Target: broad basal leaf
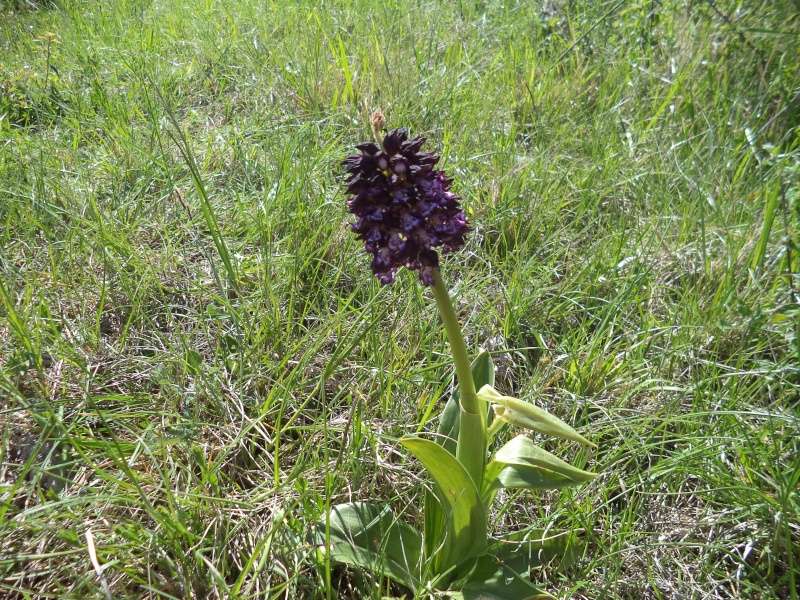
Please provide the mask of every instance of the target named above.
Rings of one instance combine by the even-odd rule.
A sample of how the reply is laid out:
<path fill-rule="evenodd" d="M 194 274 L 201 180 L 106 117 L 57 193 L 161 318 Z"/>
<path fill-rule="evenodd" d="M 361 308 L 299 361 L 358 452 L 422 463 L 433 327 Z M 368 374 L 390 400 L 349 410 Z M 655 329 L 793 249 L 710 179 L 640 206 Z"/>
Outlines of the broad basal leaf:
<path fill-rule="evenodd" d="M 501 558 L 487 554 L 479 558 L 475 569 L 461 591 L 463 600 L 537 600 L 554 598 L 550 594 L 538 588 L 531 583 L 528 576 L 528 566 L 523 562 L 515 561 L 509 562 Z"/>
<path fill-rule="evenodd" d="M 558 532 L 539 530 L 514 532 L 505 539 L 494 542 L 486 554 L 478 558 L 474 569 L 462 583 L 462 591 L 450 592 L 448 596 L 454 600 L 497 600 L 553 598 L 550 594 L 534 585 L 528 575 L 531 568 L 556 561 L 561 565 L 575 554 L 575 535 L 570 532 Z"/>
<path fill-rule="evenodd" d="M 450 525 L 448 533 L 450 537 L 446 545 L 444 563 L 451 565 L 479 554 L 486 545 L 486 513 L 475 485 L 463 466 L 455 457 L 433 441 L 414 436 L 401 438 L 400 443 L 410 451 L 423 465 L 435 482 L 437 493 L 445 519 Z M 437 540 L 437 545 L 442 541 Z"/>
<path fill-rule="evenodd" d="M 422 540 L 416 531 L 396 518 L 387 506 L 363 502 L 355 502 L 337 505 L 331 508 L 329 517 L 330 527 L 329 548 L 326 544 L 326 525 L 324 521 L 315 528 L 314 541 L 324 552 L 328 547 L 332 561 L 359 567 L 389 578 L 413 590 L 417 589 L 420 569 L 420 556 Z"/>
<path fill-rule="evenodd" d="M 517 426 L 534 430 L 549 435 L 578 442 L 584 445 L 595 447 L 593 443 L 582 436 L 570 426 L 546 411 L 530 403 L 508 396 L 503 395 L 488 385 L 479 389 L 478 395 L 487 402 L 494 406 L 495 416 Z"/>

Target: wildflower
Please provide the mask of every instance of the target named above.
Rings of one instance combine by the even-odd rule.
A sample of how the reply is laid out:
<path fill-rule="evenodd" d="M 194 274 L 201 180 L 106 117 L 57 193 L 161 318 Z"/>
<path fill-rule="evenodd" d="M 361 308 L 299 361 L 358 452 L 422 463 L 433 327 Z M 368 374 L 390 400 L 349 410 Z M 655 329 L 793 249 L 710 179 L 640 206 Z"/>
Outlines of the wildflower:
<path fill-rule="evenodd" d="M 431 288 L 452 353 L 458 389 L 447 401 L 435 438 L 407 435 L 398 442 L 422 464 L 433 480 L 433 494 L 426 496 L 424 526 L 418 530 L 401 521 L 384 502 L 357 501 L 334 505 L 313 530 L 312 541 L 326 560 L 370 570 L 409 589 L 415 597 L 447 588 L 461 596 L 536 598 L 553 597 L 533 585 L 526 564 L 541 564 L 530 551 L 546 541 L 490 538 L 491 505 L 499 489 L 558 489 L 594 479 L 595 474 L 575 467 L 535 445 L 527 435 L 521 433 L 495 451 L 492 442 L 508 424 L 594 446 L 571 427 L 534 404 L 502 394 L 493 388 L 495 370 L 490 354 L 483 351 L 472 361 L 449 294 L 438 269 L 438 250 L 451 251 L 463 246 L 468 225 L 458 197 L 450 191 L 451 180 L 435 167 L 439 156 L 421 151 L 423 138 L 409 139 L 405 129 L 390 132 L 379 144 L 368 142 L 357 146 L 359 153 L 343 161 L 347 171 L 348 207 L 357 219 L 352 226 L 372 256 L 372 269 L 383 284 L 391 283 L 402 265 L 417 271 L 423 283 Z M 377 140 L 385 119 L 378 111 L 372 115 L 371 127 Z M 392 559 L 364 562 L 366 555 Z"/>
<path fill-rule="evenodd" d="M 344 165 L 349 175 L 347 180 L 348 208 L 357 218 L 352 228 L 364 243 L 365 250 L 372 255 L 372 270 L 383 284 L 392 283 L 398 269 L 403 266 L 418 271 L 421 281 L 426 285 L 433 285 L 434 270 L 439 266 L 438 247 L 448 252 L 462 248 L 468 224 L 458 196 L 450 191 L 451 181 L 443 171 L 434 168 L 439 159 L 437 155 L 420 150 L 425 140 L 421 136 L 409 140 L 406 129 L 395 129 L 385 136 L 381 145 L 369 142 L 356 146 L 360 153 L 346 158 Z"/>

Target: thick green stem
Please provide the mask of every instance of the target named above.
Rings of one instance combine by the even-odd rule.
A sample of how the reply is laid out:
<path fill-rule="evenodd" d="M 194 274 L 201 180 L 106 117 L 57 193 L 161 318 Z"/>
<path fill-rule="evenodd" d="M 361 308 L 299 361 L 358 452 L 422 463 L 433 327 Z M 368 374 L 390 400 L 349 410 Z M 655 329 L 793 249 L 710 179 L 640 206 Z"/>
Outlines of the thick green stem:
<path fill-rule="evenodd" d="M 483 402 L 478 398 L 473 381 L 470 362 L 463 336 L 448 294 L 438 270 L 435 270 L 433 289 L 439 311 L 446 330 L 451 349 L 459 387 L 460 419 L 456 456 L 473 479 L 477 488 L 481 489 L 485 458 L 486 423 Z"/>

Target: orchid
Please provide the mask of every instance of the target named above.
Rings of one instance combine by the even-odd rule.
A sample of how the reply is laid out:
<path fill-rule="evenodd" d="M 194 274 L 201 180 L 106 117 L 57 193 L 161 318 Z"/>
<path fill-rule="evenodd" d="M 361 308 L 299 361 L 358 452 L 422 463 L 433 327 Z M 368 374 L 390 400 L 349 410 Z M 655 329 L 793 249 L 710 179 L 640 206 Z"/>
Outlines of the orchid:
<path fill-rule="evenodd" d="M 358 144 L 358 153 L 346 158 L 348 209 L 357 217 L 352 227 L 372 257 L 371 269 L 382 284 L 391 284 L 401 266 L 417 271 L 422 284 L 431 288 L 448 338 L 458 385 L 444 407 L 435 436 L 405 436 L 398 442 L 422 464 L 434 483 L 425 497 L 424 526 L 421 532 L 398 519 L 387 506 L 374 502 L 353 502 L 333 506 L 315 532 L 315 542 L 324 558 L 379 573 L 412 591 L 417 597 L 439 592 L 450 598 L 499 599 L 547 598 L 552 596 L 534 585 L 528 574 L 530 568 L 564 552 L 575 542 L 573 534 L 537 532 L 527 537 L 490 535 L 489 510 L 499 489 L 555 490 L 589 481 L 597 475 L 573 466 L 536 445 L 529 436 L 520 433 L 492 452 L 495 440 L 509 425 L 593 447 L 592 443 L 567 424 L 532 403 L 502 394 L 494 388 L 494 367 L 490 354 L 484 351 L 471 359 L 440 271 L 439 251 L 452 252 L 462 247 L 469 228 L 459 197 L 450 191 L 451 181 L 436 165 L 440 157 L 422 150 L 424 138 L 410 138 L 403 128 L 389 132 L 383 140 Z"/>

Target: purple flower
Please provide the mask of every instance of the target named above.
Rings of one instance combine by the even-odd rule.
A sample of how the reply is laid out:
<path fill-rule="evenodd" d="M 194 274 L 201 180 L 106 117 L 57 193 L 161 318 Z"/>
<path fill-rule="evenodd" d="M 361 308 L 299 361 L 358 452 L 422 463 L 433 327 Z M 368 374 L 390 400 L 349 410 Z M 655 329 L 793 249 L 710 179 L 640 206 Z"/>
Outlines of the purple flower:
<path fill-rule="evenodd" d="M 425 140 L 420 137 L 409 139 L 405 129 L 395 129 L 383 139 L 382 147 L 372 142 L 363 143 L 356 146 L 360 153 L 346 158 L 343 164 L 347 172 L 348 209 L 358 218 L 352 228 L 364 243 L 364 247 L 373 257 L 372 270 L 383 284 L 392 283 L 398 269 L 403 266 L 418 271 L 421 281 L 426 285 L 432 285 L 434 271 L 439 265 L 437 247 L 449 252 L 462 248 L 469 226 L 458 196 L 450 191 L 451 181 L 443 171 L 433 169 L 440 158 L 436 154 L 419 151 Z"/>

